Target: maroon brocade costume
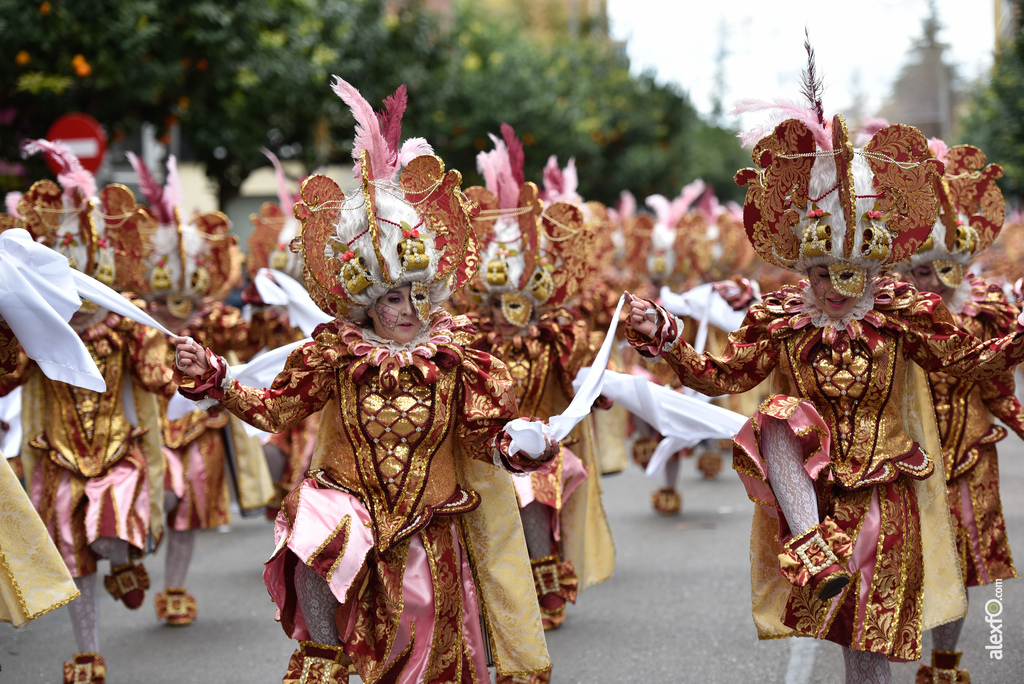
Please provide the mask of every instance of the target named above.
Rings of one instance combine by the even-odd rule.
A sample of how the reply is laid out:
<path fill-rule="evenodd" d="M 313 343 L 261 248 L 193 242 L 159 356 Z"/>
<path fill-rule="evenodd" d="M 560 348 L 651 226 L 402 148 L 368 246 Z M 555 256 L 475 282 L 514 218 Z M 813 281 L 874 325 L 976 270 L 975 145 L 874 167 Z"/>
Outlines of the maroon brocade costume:
<path fill-rule="evenodd" d="M 150 526 L 149 464 L 141 442 L 146 432 L 128 419 L 136 414 L 136 407 L 127 405 L 135 392 L 146 391 L 167 398 L 176 389 L 165 361 L 167 347 L 163 334 L 112 313 L 79 334 L 105 379 L 107 391 L 103 394 L 46 379 L 39 373 L 38 416 L 26 416 L 28 430 L 37 424 L 42 432 L 29 435 L 31 445 L 39 457 L 32 471 L 30 492 L 35 505 L 74 578 L 95 573 L 98 554 L 88 545 L 101 536 L 115 536 L 128 542 L 141 555 Z M 22 350 L 17 367 L 0 378 L 0 395 L 32 380 L 38 370 Z"/>
<path fill-rule="evenodd" d="M 1024 413 L 1014 393 L 1015 385 L 1012 370 L 977 383 L 938 371 L 928 374 L 943 450 L 950 509 L 956 523 L 957 547 L 966 586 L 975 586 L 1017 576 L 1009 549 L 999 492 L 998 462 L 995 444 L 1006 437 L 1006 429 L 993 423 L 994 416 L 1024 439 Z M 1015 320 L 1019 312 L 998 287 L 980 278 L 967 278 L 963 287 L 970 292 L 961 312 L 953 316 L 960 327 L 981 340 L 991 340 L 1004 336 L 1015 328 Z"/>
<path fill-rule="evenodd" d="M 789 533 L 769 484 L 758 441 L 766 419 L 784 420 L 800 443 L 808 473 L 814 480 L 823 516 L 832 519 L 852 542 L 854 579 L 833 605 L 816 599 L 809 585 L 790 585 L 782 623 L 799 634 L 828 639 L 852 648 L 886 654 L 892 661 L 920 659 L 924 576 L 918 494 L 912 482 L 927 477 L 934 469 L 933 455 L 923 452 L 903 417 L 904 406 L 913 399 L 913 383 L 907 382 L 914 363 L 930 371 L 978 380 L 1011 370 L 1024 356 L 1024 337 L 1016 333 L 997 340 L 981 341 L 960 329 L 937 295 L 917 292 L 911 285 L 880 277 L 869 287 L 864 308 L 843 330 L 822 322 L 806 288 L 786 287 L 750 308 L 742 328 L 731 334 L 722 355 L 699 354 L 679 339 L 678 321 L 664 313 L 652 340 L 629 328 L 626 336 L 645 356 L 660 354 L 676 371 L 684 384 L 710 396 L 749 390 L 774 372 L 774 393 L 755 414 L 752 436 L 737 435 L 733 461 L 755 502 L 776 509 L 779 537 Z M 755 591 L 755 621 L 759 620 L 758 596 Z M 857 545 L 862 536 L 870 542 Z"/>
<path fill-rule="evenodd" d="M 216 405 L 205 411 L 196 409 L 181 418 L 167 419 L 167 400 L 161 402 L 161 430 L 167 466 L 166 489 L 174 491 L 180 502 L 168 515 L 168 523 L 175 530 L 210 529 L 230 523 L 229 498 L 226 463 L 228 456 L 225 433 L 229 420 L 228 414 Z M 240 310 L 217 301 L 206 301 L 177 329 L 180 335 L 190 337 L 219 354 L 237 353 L 240 358 L 248 358 L 262 345 L 259 336 L 251 334 L 250 326 L 243 318 Z M 168 350 L 167 363 L 172 364 L 174 360 L 173 350 Z"/>
<path fill-rule="evenodd" d="M 280 432 L 323 408 L 321 428 L 309 478 L 285 499 L 277 531 L 278 547 L 264 574 L 287 633 L 295 639 L 310 638 L 289 579 L 299 561 L 321 574 L 342 606 L 341 631 L 345 650 L 364 679 L 398 674 L 410 661 L 427 668 L 427 682 L 472 681 L 484 678 L 471 559 L 477 574 L 484 571 L 463 517 L 481 507 L 481 495 L 464 484 L 468 458 L 519 472 L 535 468 L 539 463 L 508 455 L 497 439 L 503 426 L 518 414 L 509 370 L 494 357 L 468 347 L 475 331 L 464 318 L 453 319 L 440 310 L 433 313 L 426 337 L 401 350 L 352 323 L 338 321 L 318 327 L 311 342 L 292 352 L 284 370 L 267 390 L 226 383 L 223 364 L 194 393 L 218 399 L 225 408 L 265 431 Z M 408 585 L 427 581 L 427 607 L 410 601 Z M 422 626 L 415 636 L 408 631 L 408 619 L 421 611 Z M 490 620 L 501 619 L 483 593 L 484 612 Z M 416 573 L 428 567 L 426 578 L 412 579 L 414 557 Z"/>

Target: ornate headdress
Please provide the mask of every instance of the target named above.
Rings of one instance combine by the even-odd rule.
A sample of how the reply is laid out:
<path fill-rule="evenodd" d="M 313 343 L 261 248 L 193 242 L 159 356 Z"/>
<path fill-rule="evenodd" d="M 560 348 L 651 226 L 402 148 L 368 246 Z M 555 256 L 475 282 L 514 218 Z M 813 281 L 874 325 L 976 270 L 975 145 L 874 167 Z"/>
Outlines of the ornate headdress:
<path fill-rule="evenodd" d="M 269 268 L 283 272 L 301 282 L 304 263 L 300 255 L 290 248 L 292 240 L 297 236 L 300 224 L 294 216 L 293 207 L 295 203 L 301 200 L 301 193 L 290 193 L 284 170 L 277 156 L 267 149 L 260 149 L 274 165 L 279 201 L 278 205 L 268 202 L 262 204 L 258 212 L 249 216 L 254 228 L 248 240 L 249 252 L 247 266 L 250 277 L 254 277 L 261 268 Z"/>
<path fill-rule="evenodd" d="M 970 145 L 960 145 L 949 148 L 940 140 L 934 139 L 928 141 L 933 155 L 945 164 L 945 173 L 934 180 L 935 191 L 940 203 L 940 214 L 927 239 L 910 258 L 910 267 L 931 262 L 940 281 L 950 288 L 957 288 L 961 284 L 965 270 L 977 256 L 991 245 L 1002 228 L 1005 217 L 1004 199 L 995 181 L 1004 175 L 1002 168 L 994 164 L 986 164 L 986 157 L 980 149 Z"/>
<path fill-rule="evenodd" d="M 708 188 L 696 205 L 696 212 L 707 225 L 706 233 L 709 256 L 708 265 L 703 274 L 706 280 L 715 282 L 741 275 L 749 276 L 748 271 L 755 256 L 754 250 L 747 239 L 743 224 L 742 209 L 735 202 L 730 202 L 725 206 L 720 205 L 712 190 Z"/>
<path fill-rule="evenodd" d="M 23 144 L 23 154 L 29 155 L 45 152 L 62 167 L 57 183 L 47 180 L 37 181 L 18 201 L 16 210 L 24 226 L 36 240 L 67 256 L 72 267 L 118 290 L 141 291 L 145 289 L 145 280 L 141 278 L 141 260 L 142 248 L 140 233 L 151 226 L 151 219 L 136 203 L 133 193 L 123 185 L 111 184 L 98 191 L 94 176 L 82 167 L 78 157 L 63 143 L 37 140 Z M 82 310 L 88 310 L 91 305 L 86 303 Z"/>
<path fill-rule="evenodd" d="M 238 237 L 230 233 L 230 220 L 220 212 L 195 214 L 187 224 L 182 225 L 180 214 L 182 195 L 175 157 L 170 155 L 167 164 L 167 182 L 163 187 L 153 178 L 145 164 L 130 152 L 126 155 L 139 178 L 142 192 L 149 204 L 148 210 L 154 217 L 152 229 L 143 232 L 143 265 L 148 286 L 144 296 L 151 300 L 165 300 L 171 313 L 180 320 L 188 318 L 197 304 L 207 298 L 216 298 L 233 279 L 233 259 Z"/>
<path fill-rule="evenodd" d="M 861 297 L 869 277 L 913 254 L 927 238 L 939 212 L 933 182 L 943 174 L 943 163 L 931 157 L 924 134 L 912 126 L 899 124 L 884 126 L 860 149 L 853 149 L 844 118 L 839 114 L 826 124 L 820 99 L 821 82 L 814 74 L 813 52 L 808 44 L 809 66 L 805 76 L 805 91 L 812 105 L 808 109 L 793 105 L 776 106 L 793 117 L 783 121 L 753 147 L 752 159 L 757 168 L 742 169 L 734 176 L 738 185 L 748 187 L 744 207 L 744 223 L 749 240 L 759 255 L 771 264 L 802 272 L 816 265 L 828 266 L 833 287 L 844 296 Z M 747 101 L 736 111 L 750 111 L 772 107 Z"/>
<path fill-rule="evenodd" d="M 535 183 L 525 181 L 523 148 L 510 125 L 501 124 L 502 139 L 490 135 L 495 147 L 493 151 L 479 153 L 476 166 L 485 179 L 485 187 L 473 186 L 465 193 L 482 207 L 473 224 L 481 249 L 481 258 L 486 267 L 479 275 L 479 287 L 490 294 L 500 295 L 504 314 L 509 323 L 522 327 L 530 323 L 537 307 L 558 307 L 578 294 L 588 272 L 587 257 L 593 233 L 584 227 L 583 210 L 568 201 L 554 201 L 542 207 Z"/>
<path fill-rule="evenodd" d="M 648 196 L 645 202 L 655 215 L 641 214 L 623 226 L 626 243 L 626 263 L 636 275 L 663 284 L 680 284 L 692 273 L 699 274 L 708 267 L 710 259 L 710 247 L 706 238 L 707 223 L 700 215 L 690 212 L 691 207 L 704 191 L 706 185 L 698 179 L 684 187 L 678 196 L 671 200 L 659 194 Z"/>
<path fill-rule="evenodd" d="M 326 312 L 337 317 L 358 316 L 389 290 L 411 284 L 411 297 L 420 320 L 427 321 L 431 309 L 444 301 L 472 277 L 478 262 L 477 248 L 469 220 L 476 210 L 460 191 L 462 176 L 457 170 L 445 171 L 444 164 L 423 138 L 413 138 L 400 145 L 401 123 L 407 100 L 404 84 L 384 102 L 384 111 L 378 114 L 354 87 L 337 76 L 332 89 L 350 107 L 357 123 L 353 154 L 356 177 L 361 180 L 361 191 L 346 197 L 337 183 L 322 175 L 313 175 L 302 184 L 301 201 L 295 205 L 295 216 L 304 224 L 300 236 L 291 245 L 305 260 L 305 282 L 313 300 Z"/>

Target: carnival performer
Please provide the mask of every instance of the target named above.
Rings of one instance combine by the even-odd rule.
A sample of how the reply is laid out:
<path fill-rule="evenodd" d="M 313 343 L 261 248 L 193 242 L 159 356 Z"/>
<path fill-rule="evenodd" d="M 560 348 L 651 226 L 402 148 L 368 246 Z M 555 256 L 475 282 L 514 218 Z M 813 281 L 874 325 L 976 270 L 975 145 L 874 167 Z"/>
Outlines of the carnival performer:
<path fill-rule="evenodd" d="M 248 242 L 249 252 L 246 263 L 251 281 L 243 293 L 243 301 L 263 314 L 263 341 L 268 351 L 307 337 L 294 321 L 290 321 L 287 308 L 280 305 L 272 306 L 263 301 L 255 281 L 262 269 L 271 269 L 302 283 L 304 263 L 300 255 L 290 250 L 289 245 L 298 233 L 299 221 L 293 216 L 292 207 L 302 197 L 291 192 L 280 160 L 270 150 L 262 149 L 263 153 L 271 160 L 275 170 L 279 203 L 266 202 L 249 218 L 254 226 Z M 320 414 L 314 414 L 296 426 L 281 433 L 269 435 L 263 442 L 263 448 L 274 485 L 274 495 L 267 507 L 267 518 L 275 520 L 284 497 L 302 482 L 310 465 Z"/>
<path fill-rule="evenodd" d="M 934 370 L 928 376 L 941 442 L 948 497 L 964 584 L 970 588 L 1017 576 L 1009 548 L 1000 498 L 996 443 L 1006 437 L 1006 429 L 993 423 L 993 416 L 1024 439 L 1024 414 L 1016 397 L 1012 370 L 980 382 Z M 949 148 L 941 141 L 933 138 L 929 143 L 934 156 L 945 164 L 945 175 L 935 183 L 941 211 L 928 239 L 908 260 L 897 265 L 898 272 L 921 292 L 931 292 L 941 297 L 959 328 L 982 340 L 995 340 L 1013 331 L 1019 311 L 998 286 L 967 271 L 973 261 L 993 242 L 1003 225 L 1005 211 L 1002 195 L 994 182 L 1003 175 L 1000 166 L 986 163 L 984 152 L 968 144 Z M 966 617 L 933 629 L 931 665 L 922 664 L 917 675 L 918 683 L 970 681 L 966 670 L 958 670 L 961 655 L 956 646 Z"/>
<path fill-rule="evenodd" d="M 67 322 L 82 303 L 75 290 L 67 258 L 34 241 L 22 227 L 16 208 L 21 193 L 12 193 L 11 214 L 0 216 L 0 376 L 17 371 L 22 348 L 49 379 L 97 391 L 105 390 L 104 380 L 84 343 Z M 0 569 L 0 619 L 17 628 L 75 599 L 80 593 L 67 567 L 7 458 L 0 454 L 0 547 L 4 561 Z"/>
<path fill-rule="evenodd" d="M 196 530 L 214 529 L 230 523 L 229 457 L 237 467 L 236 489 L 242 511 L 262 508 L 271 499 L 272 487 L 264 456 L 256 439 L 245 436 L 242 426 L 217 406 L 208 411 L 191 408 L 169 413 L 170 402 L 162 398 L 160 417 L 165 466 L 164 507 L 167 513 L 165 588 L 153 600 L 157 618 L 173 626 L 187 626 L 197 617 L 197 599 L 185 589 L 185 581 L 192 557 Z M 143 234 L 141 266 L 146 285 L 143 291 L 149 313 L 173 333 L 192 338 L 224 355 L 232 351 L 248 359 L 262 344 L 259 336 L 242 318 L 241 311 L 223 303 L 219 297 L 232 276 L 235 236 L 229 233 L 228 218 L 219 212 L 196 214 L 184 225 L 180 216 L 183 199 L 174 156 L 168 158 L 166 184 L 161 187 L 138 156 L 127 153 L 157 226 Z M 168 366 L 173 362 L 173 349 L 166 349 Z"/>
<path fill-rule="evenodd" d="M 179 369 L 198 380 L 187 395 L 219 404 L 262 430 L 278 432 L 323 409 L 310 476 L 285 499 L 276 527 L 277 547 L 263 574 L 287 635 L 301 641 L 289 664 L 284 683 L 345 682 L 350 661 L 364 681 L 435 682 L 488 681 L 483 629 L 487 630 L 499 674 L 543 672 L 549 665 L 512 487 L 506 472 L 530 471 L 553 458 L 558 445 L 549 439 L 545 451 L 529 456 L 511 446 L 501 428 L 517 415 L 512 379 L 502 362 L 469 346 L 473 331 L 464 318 L 453 318 L 439 306 L 470 278 L 479 260 L 458 171 L 446 170 L 424 139 L 413 138 L 398 147 L 406 100 L 404 87 L 386 101 L 379 116 L 354 87 L 337 77 L 333 89 L 353 111 L 357 126 L 353 154 L 362 189 L 347 197 L 335 182 L 321 175 L 306 180 L 296 211 L 303 223 L 300 243 L 311 297 L 337 320 L 319 327 L 312 341 L 291 352 L 284 369 L 268 390 L 246 388 L 231 379 L 226 362 L 187 340 L 178 341 Z"/>
<path fill-rule="evenodd" d="M 655 300 L 663 287 L 682 292 L 700 283 L 699 274 L 708 267 L 711 251 L 706 232 L 707 226 L 687 215 L 691 206 L 704 192 L 705 184 L 698 179 L 683 188 L 678 196 L 671 200 L 661 195 L 651 195 L 644 202 L 654 213 L 641 215 L 632 223 L 632 229 L 626 236 L 626 261 L 638 277 L 641 296 Z M 652 508 L 661 515 L 675 515 L 681 511 L 683 497 L 677 488 L 682 458 L 693 457 L 695 448 L 686 448 L 672 454 L 664 467 L 664 486 L 653 492 L 651 500 Z M 630 422 L 634 462 L 645 469 L 663 437 L 640 417 L 632 414 Z M 634 353 L 625 354 L 629 372 L 664 386 L 679 387 L 673 370 L 665 363 L 641 363 Z M 691 344 L 695 339 L 695 324 L 686 328 Z"/>
<path fill-rule="evenodd" d="M 482 315 L 478 323 L 481 333 L 474 347 L 497 357 L 510 368 L 520 412 L 545 420 L 563 411 L 573 397 L 572 380 L 594 357 L 587 325 L 570 309 L 560 306 L 576 296 L 586 277 L 589 239 L 580 208 L 564 200 L 541 204 L 536 185 L 525 180 L 523 147 L 509 124 L 501 124 L 502 139 L 492 136 L 495 149 L 478 154 L 477 164 L 487 186 L 469 188 L 465 193 L 482 207 L 473 225 L 480 246 L 482 266 L 477 286 L 485 295 Z M 545 630 L 560 627 L 565 619 L 566 602 L 575 602 L 579 590 L 609 578 L 614 568 L 614 549 L 601 502 L 592 423 L 585 421 L 565 440 L 550 471 L 514 479 Z"/>
<path fill-rule="evenodd" d="M 23 352 L 16 370 L 0 379 L 2 394 L 24 384 L 22 418 L 27 441 L 21 452 L 30 496 L 82 595 L 68 605 L 79 653 L 64 665 L 64 682 L 104 682 L 106 666 L 99 652 L 98 605 L 95 583 L 98 560 L 109 558 L 112 572 L 103 579 L 106 590 L 133 610 L 141 605 L 150 582 L 144 566 L 133 561 L 147 550 L 147 534 L 160 535 L 162 460 L 160 453 L 156 396 L 169 397 L 176 389 L 166 359 L 168 347 L 161 333 L 87 302 L 70 320 L 106 381 L 104 394 L 47 379 Z M 37 181 L 18 203 L 17 210 L 34 238 L 68 257 L 70 266 L 117 290 L 142 290 L 140 232 L 147 229 L 149 220 L 126 187 L 110 184 L 97 193 L 95 181 L 66 146 L 41 140 L 25 143 L 25 153 L 46 152 L 63 167 L 57 181 Z"/>
<path fill-rule="evenodd" d="M 748 390 L 773 374 L 773 393 L 736 437 L 733 464 L 756 505 L 752 534 L 753 613 L 760 637 L 811 636 L 842 644 L 848 682 L 889 682 L 889 661 L 915 661 L 921 657 L 921 631 L 960 618 L 966 610 L 966 597 L 956 564 L 940 452 L 922 369 L 980 380 L 1011 369 L 1024 356 L 1024 335 L 984 342 L 959 329 L 938 296 L 879 275 L 884 268 L 910 256 L 927 237 L 939 213 L 933 187 L 944 166 L 930 156 L 924 136 L 910 125 L 885 126 L 861 149 L 853 149 L 842 116 L 824 122 L 811 49 L 805 85 L 812 103 L 802 116 L 783 121 L 753 147 L 754 168 L 739 171 L 735 180 L 748 188 L 743 215 L 748 237 L 764 259 L 806 274 L 808 282 L 770 294 L 751 309 L 721 355 L 698 354 L 679 337 L 679 322 L 648 301 L 632 301 L 630 340 L 644 355 L 660 355 L 676 370 L 684 384 L 710 396 Z"/>
<path fill-rule="evenodd" d="M 575 311 L 578 319 L 586 323 L 590 338 L 590 345 L 595 351 L 601 347 L 622 293 L 627 288 L 617 281 L 616 256 L 621 262 L 622 250 L 618 249 L 622 244 L 618 214 L 598 201 L 584 201 L 576 191 L 577 179 L 573 163 L 562 172 L 554 159 L 554 169 L 558 174 L 545 174 L 545 192 L 550 193 L 546 202 L 566 201 L 582 210 L 585 228 L 592 238 L 587 253 L 587 273 L 576 297 L 564 303 L 564 308 Z M 602 448 L 594 450 L 599 473 L 603 475 L 621 472 L 629 463 L 625 436 L 629 415 L 623 407 L 603 401 L 599 410 L 590 414 L 595 444 Z M 607 368 L 621 372 L 623 367 L 619 345 L 613 347 Z"/>

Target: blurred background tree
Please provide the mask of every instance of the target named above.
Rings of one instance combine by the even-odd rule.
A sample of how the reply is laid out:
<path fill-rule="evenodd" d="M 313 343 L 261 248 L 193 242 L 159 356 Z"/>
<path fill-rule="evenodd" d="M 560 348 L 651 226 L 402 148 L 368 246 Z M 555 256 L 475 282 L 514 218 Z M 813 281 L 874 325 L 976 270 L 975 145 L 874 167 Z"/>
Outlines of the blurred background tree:
<path fill-rule="evenodd" d="M 1024 1 L 1014 0 L 1006 18 L 1007 30 L 999 41 L 990 78 L 975 93 L 964 121 L 963 141 L 977 146 L 984 150 L 989 161 L 1003 165 L 1004 175 L 1000 183 L 1007 200 L 1019 206 L 1024 200 L 1024 38 Z"/>
<path fill-rule="evenodd" d="M 115 139 L 135 135 L 144 122 L 154 124 L 160 137 L 177 130 L 187 151 L 216 183 L 221 207 L 234 197 L 250 171 L 267 164 L 257 148 L 267 145 L 282 157 L 300 159 L 307 170 L 350 160 L 353 121 L 344 104 L 329 91 L 330 76 L 335 73 L 359 87 L 370 102 L 377 104 L 403 82 L 410 88 L 404 135 L 425 137 L 452 168 L 459 168 L 470 183 L 480 182 L 474 159 L 503 120 L 514 126 L 526 145 L 527 178 L 538 181 L 548 156 L 556 153 L 562 166 L 575 156 L 583 197 L 613 203 L 624 188 L 641 198 L 655 192 L 673 196 L 694 177 L 703 177 L 723 200 L 743 197 L 731 179 L 735 170 L 750 163 L 731 130 L 701 119 L 683 91 L 657 82 L 652 74 L 631 74 L 622 46 L 609 40 L 606 33 L 571 18 L 550 22 L 547 31 L 536 31 L 511 3 L 432 2 L 430 9 L 420 0 L 163 0 L 50 0 L 40 3 L 0 0 L 0 169 L 0 183 L 9 191 L 48 174 L 39 160 L 21 161 L 17 149 L 24 137 L 42 137 L 54 119 L 65 112 L 84 111 L 99 120 Z"/>

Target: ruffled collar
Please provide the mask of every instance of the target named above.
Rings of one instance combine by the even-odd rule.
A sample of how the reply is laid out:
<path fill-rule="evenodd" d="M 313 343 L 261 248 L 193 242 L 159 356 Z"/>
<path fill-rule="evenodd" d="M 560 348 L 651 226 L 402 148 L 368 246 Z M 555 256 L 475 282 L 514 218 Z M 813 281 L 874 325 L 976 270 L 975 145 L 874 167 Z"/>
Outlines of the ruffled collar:
<path fill-rule="evenodd" d="M 908 284 L 886 277 L 880 277 L 869 282 L 864 294 L 848 314 L 837 319 L 830 316 L 819 307 L 807 281 L 802 281 L 798 287 L 787 287 L 771 296 L 774 301 L 770 306 L 785 315 L 774 327 L 800 330 L 811 326 L 822 329 L 822 339 L 833 344 L 843 332 L 851 339 L 861 339 L 868 328 L 877 329 L 886 326 L 886 316 L 879 310 L 897 308 L 901 299 L 913 293 L 913 288 Z"/>
<path fill-rule="evenodd" d="M 462 347 L 455 342 L 455 321 L 446 311 L 439 309 L 433 312 L 428 323 L 413 340 L 406 344 L 384 339 L 367 329 L 348 321 L 338 321 L 339 327 L 334 333 L 350 361 L 348 367 L 355 382 L 361 384 L 369 379 L 372 372 L 377 371 L 382 390 L 389 394 L 398 389 L 400 372 L 404 367 L 412 371 L 412 375 L 421 385 L 436 382 L 441 369 L 451 369 L 460 363 L 463 355 Z"/>
<path fill-rule="evenodd" d="M 963 278 L 961 282 L 948 301 L 943 300 L 947 307 L 952 313 L 972 318 L 979 314 L 978 303 L 984 302 L 988 294 L 987 284 L 972 273 L 968 272 Z"/>

